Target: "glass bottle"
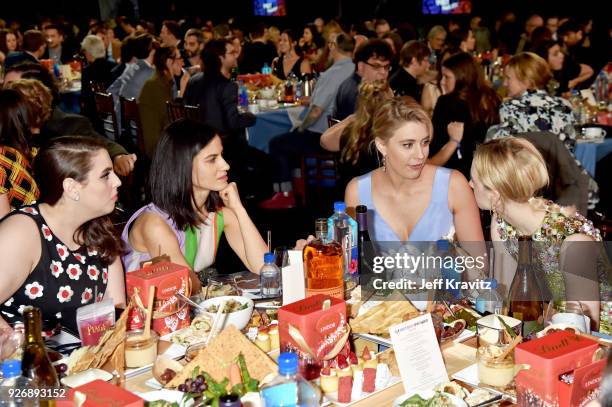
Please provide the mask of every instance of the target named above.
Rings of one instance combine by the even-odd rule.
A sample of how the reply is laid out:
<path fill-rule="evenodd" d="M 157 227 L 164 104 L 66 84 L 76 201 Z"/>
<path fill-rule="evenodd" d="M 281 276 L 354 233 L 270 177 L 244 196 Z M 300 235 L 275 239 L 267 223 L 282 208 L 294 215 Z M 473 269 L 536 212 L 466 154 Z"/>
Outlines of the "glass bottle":
<path fill-rule="evenodd" d="M 511 284 L 508 300 L 509 308 L 509 315 L 523 322 L 522 334 L 526 339 L 532 332 L 535 333 L 543 328 L 543 297 L 541 289 L 537 281 L 533 265 L 531 252 L 533 243 L 530 236 L 520 236 L 518 240 L 518 263 L 516 273 Z"/>
<path fill-rule="evenodd" d="M 279 375 L 261 388 L 260 392 L 264 407 L 282 407 L 289 406 L 314 407 L 320 405 L 320 392 L 306 380 L 298 374 L 298 356 L 294 353 L 284 352 L 279 355 L 278 362 Z"/>
<path fill-rule="evenodd" d="M 42 325 L 41 310 L 36 307 L 26 307 L 23 313 L 25 329 L 25 340 L 24 351 L 22 359 L 22 376 L 32 379 L 35 385 L 45 387 L 55 387 L 59 386 L 59 382 L 57 374 L 47 354 L 43 338 L 41 333 Z"/>
<path fill-rule="evenodd" d="M 368 211 L 367 206 L 363 205 L 358 205 L 356 208 L 356 212 L 358 227 L 358 239 L 357 237 L 358 245 L 358 274 L 366 273 L 366 268 L 367 262 L 366 257 L 368 253 L 368 248 L 371 248 L 371 241 L 370 236 L 368 231 L 367 216 Z"/>
<path fill-rule="evenodd" d="M 333 240 L 339 243 L 343 251 L 343 258 L 344 280 L 347 281 L 351 280 L 351 276 L 357 272 L 358 252 L 357 236 L 358 230 L 357 222 L 346 213 L 346 206 L 345 202 L 339 201 L 334 203 L 334 214 L 328 218 L 328 239 Z"/>
<path fill-rule="evenodd" d="M 340 299 L 344 299 L 344 290 L 343 267 L 342 248 L 338 242 L 328 240 L 328 220 L 324 218 L 320 218 L 315 221 L 316 238 L 304 247 L 303 255 L 305 278 L 306 298 L 318 294 L 326 294 Z"/>

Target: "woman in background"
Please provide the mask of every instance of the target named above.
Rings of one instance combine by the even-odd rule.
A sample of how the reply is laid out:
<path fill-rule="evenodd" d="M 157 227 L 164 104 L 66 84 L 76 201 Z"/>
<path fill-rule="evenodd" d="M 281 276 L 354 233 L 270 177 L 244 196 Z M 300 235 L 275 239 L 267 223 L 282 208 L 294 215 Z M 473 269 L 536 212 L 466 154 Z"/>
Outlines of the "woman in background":
<path fill-rule="evenodd" d="M 498 110 L 501 102 L 500 98 L 492 87 L 486 83 L 482 70 L 471 55 L 461 52 L 450 57 L 442 63 L 442 75 L 441 84 L 444 94 L 438 99 L 432 118 L 434 129 L 434 136 L 431 147 L 431 155 L 430 162 L 435 165 L 444 166 L 458 170 L 467 178 L 469 174 L 473 152 L 477 144 L 484 141 L 487 129 L 492 125 L 499 122 Z"/>
<path fill-rule="evenodd" d="M 6 57 L 9 53 L 13 52 L 18 51 L 18 42 L 16 33 L 10 29 L 0 29 L 0 65 L 3 65 Z"/>
<path fill-rule="evenodd" d="M 304 75 L 312 73 L 312 69 L 309 61 L 301 55 L 301 50 L 295 46 L 297 46 L 297 42 L 292 31 L 290 30 L 285 30 L 280 35 L 279 46 L 280 56 L 274 59 L 272 63 L 272 73 L 278 78 L 285 81 L 292 72 L 300 80 Z"/>

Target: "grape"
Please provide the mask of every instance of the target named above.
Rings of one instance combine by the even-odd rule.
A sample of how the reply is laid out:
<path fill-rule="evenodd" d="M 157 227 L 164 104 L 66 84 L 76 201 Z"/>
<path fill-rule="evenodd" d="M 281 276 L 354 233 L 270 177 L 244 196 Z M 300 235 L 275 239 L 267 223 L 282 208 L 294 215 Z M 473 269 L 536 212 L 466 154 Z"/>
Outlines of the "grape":
<path fill-rule="evenodd" d="M 205 381 L 205 379 L 203 375 L 198 375 L 196 378 L 200 384 L 204 383 Z"/>
<path fill-rule="evenodd" d="M 191 387 L 192 381 L 191 379 L 186 379 L 184 383 L 187 388 Z"/>
<path fill-rule="evenodd" d="M 67 368 L 67 364 L 63 363 L 59 364 L 57 366 L 59 370 L 59 372 L 63 373 L 67 371 L 68 367 Z"/>
<path fill-rule="evenodd" d="M 185 384 L 181 384 L 178 386 L 178 390 L 182 392 L 187 392 L 187 386 L 186 388 Z"/>
<path fill-rule="evenodd" d="M 201 383 L 203 384 L 200 384 L 199 388 L 199 392 L 202 393 L 206 391 L 207 389 L 207 384 L 205 383 Z"/>

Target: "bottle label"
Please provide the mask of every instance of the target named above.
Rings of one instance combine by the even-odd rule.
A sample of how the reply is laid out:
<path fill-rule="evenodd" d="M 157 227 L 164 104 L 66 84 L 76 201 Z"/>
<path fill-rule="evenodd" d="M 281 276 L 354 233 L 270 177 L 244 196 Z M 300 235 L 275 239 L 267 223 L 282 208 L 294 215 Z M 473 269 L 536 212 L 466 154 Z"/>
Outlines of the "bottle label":
<path fill-rule="evenodd" d="M 306 297 L 310 297 L 319 294 L 329 295 L 329 296 L 343 300 L 344 300 L 344 288 L 341 284 L 341 286 L 321 289 L 312 289 L 306 288 Z"/>
<path fill-rule="evenodd" d="M 261 392 L 266 406 L 296 406 L 298 402 L 297 398 L 298 390 L 296 382 L 288 382 L 273 386 L 263 388 Z"/>

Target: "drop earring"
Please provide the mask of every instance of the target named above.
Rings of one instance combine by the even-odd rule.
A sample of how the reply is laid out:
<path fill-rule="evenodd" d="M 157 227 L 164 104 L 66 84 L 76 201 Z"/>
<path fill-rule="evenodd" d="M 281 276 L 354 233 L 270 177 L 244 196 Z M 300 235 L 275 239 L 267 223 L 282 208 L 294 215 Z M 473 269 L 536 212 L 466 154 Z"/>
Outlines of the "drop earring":
<path fill-rule="evenodd" d="M 72 199 L 75 201 L 79 201 L 80 199 L 80 195 L 78 194 Z"/>
<path fill-rule="evenodd" d="M 387 170 L 387 163 L 386 156 L 383 156 L 382 160 L 383 172 L 386 172 Z"/>

